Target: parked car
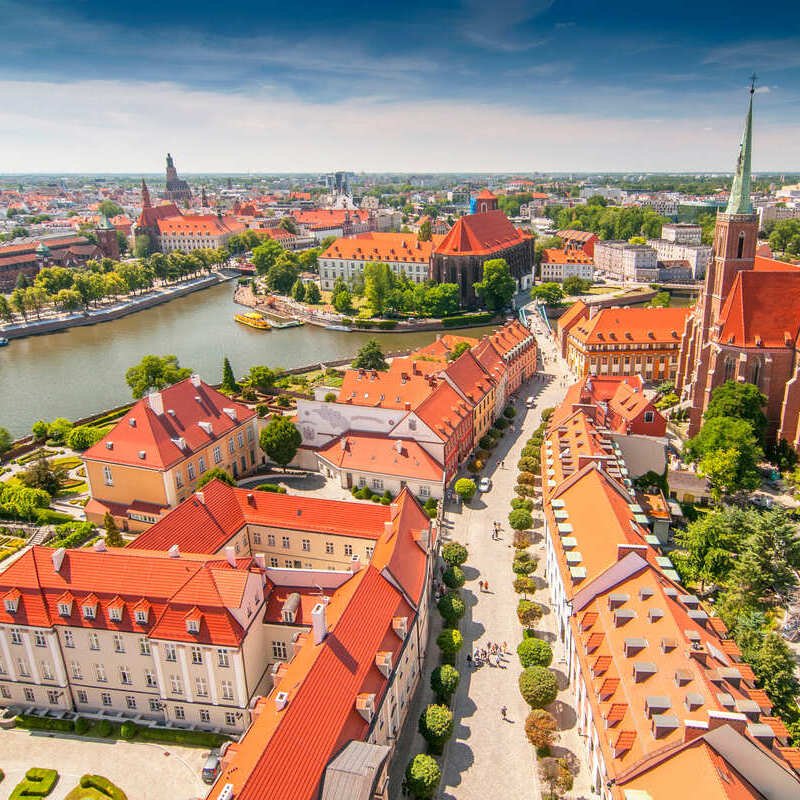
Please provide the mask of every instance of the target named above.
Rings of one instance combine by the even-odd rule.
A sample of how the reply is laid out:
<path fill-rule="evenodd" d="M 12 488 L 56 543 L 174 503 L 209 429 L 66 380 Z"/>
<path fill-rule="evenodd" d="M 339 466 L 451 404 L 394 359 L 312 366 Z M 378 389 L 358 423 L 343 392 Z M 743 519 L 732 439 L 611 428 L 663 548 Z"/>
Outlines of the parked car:
<path fill-rule="evenodd" d="M 487 477 L 483 477 L 479 480 L 478 487 L 479 491 L 483 493 L 488 492 L 491 488 L 491 480 Z"/>
<path fill-rule="evenodd" d="M 529 396 L 526 400 L 526 404 L 527 408 L 531 409 L 534 407 L 535 403 L 535 399 L 533 396 Z"/>
<path fill-rule="evenodd" d="M 220 770 L 220 761 L 219 754 L 215 751 L 212 750 L 204 764 L 201 775 L 203 781 L 207 784 L 213 784 L 215 781 Z"/>

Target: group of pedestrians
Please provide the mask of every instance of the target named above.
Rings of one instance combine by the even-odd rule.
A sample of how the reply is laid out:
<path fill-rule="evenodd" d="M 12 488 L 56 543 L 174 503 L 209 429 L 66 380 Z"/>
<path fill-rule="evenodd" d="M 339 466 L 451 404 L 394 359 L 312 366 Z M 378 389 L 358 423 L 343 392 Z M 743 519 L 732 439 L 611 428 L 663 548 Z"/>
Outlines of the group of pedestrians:
<path fill-rule="evenodd" d="M 502 529 L 502 524 L 498 521 L 493 522 L 493 526 L 491 538 L 494 540 L 500 540 L 500 533 Z"/>
<path fill-rule="evenodd" d="M 476 646 L 472 654 L 467 654 L 467 664 L 471 667 L 478 667 L 485 663 L 491 666 L 501 668 L 506 668 L 505 661 L 505 657 L 508 652 L 507 642 L 499 643 L 488 642 L 484 648 Z"/>

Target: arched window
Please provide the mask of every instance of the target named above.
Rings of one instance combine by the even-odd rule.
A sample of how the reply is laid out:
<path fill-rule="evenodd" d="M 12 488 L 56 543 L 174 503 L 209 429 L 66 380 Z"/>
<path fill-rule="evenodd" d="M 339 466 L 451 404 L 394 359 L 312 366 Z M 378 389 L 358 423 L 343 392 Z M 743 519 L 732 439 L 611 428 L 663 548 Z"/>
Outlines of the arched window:
<path fill-rule="evenodd" d="M 741 259 L 743 256 L 744 245 L 745 239 L 745 232 L 740 232 L 738 240 L 737 254 L 737 258 Z"/>
<path fill-rule="evenodd" d="M 760 375 L 761 364 L 759 360 L 756 360 L 752 366 L 751 379 L 751 383 L 757 386 L 759 385 L 759 381 Z"/>
<path fill-rule="evenodd" d="M 735 361 L 732 357 L 728 357 L 725 361 L 725 373 L 724 377 L 726 381 L 735 380 Z"/>

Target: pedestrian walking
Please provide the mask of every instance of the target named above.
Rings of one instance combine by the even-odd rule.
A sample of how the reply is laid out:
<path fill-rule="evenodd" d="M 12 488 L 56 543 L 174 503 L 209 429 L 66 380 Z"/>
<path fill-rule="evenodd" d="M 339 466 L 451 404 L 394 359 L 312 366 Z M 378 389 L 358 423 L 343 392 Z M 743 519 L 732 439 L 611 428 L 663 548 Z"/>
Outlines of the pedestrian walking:
<path fill-rule="evenodd" d="M 507 720 L 507 708 L 504 704 L 504 706 L 502 706 L 500 710 L 501 716 L 503 720 Z"/>
<path fill-rule="evenodd" d="M 484 584 L 483 580 L 479 580 L 479 588 L 482 593 L 484 590 Z"/>
<path fill-rule="evenodd" d="M 488 592 L 489 590 L 489 584 L 487 579 L 485 582 L 484 580 L 484 591 Z"/>

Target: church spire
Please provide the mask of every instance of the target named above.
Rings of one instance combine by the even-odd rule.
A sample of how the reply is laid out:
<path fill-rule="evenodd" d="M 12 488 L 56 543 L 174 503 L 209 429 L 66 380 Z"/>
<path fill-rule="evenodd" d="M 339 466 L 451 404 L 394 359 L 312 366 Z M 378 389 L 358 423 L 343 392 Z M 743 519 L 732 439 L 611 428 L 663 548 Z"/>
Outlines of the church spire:
<path fill-rule="evenodd" d="M 142 185 L 141 189 L 142 193 L 142 200 L 143 208 L 151 208 L 151 202 L 148 188 L 143 177 L 142 181 Z"/>
<path fill-rule="evenodd" d="M 733 214 L 746 215 L 753 214 L 753 208 L 751 200 L 751 160 L 752 138 L 752 110 L 756 76 L 752 75 L 751 82 L 749 105 L 741 140 L 737 165 L 731 188 L 728 204 L 725 211 L 726 214 Z"/>

